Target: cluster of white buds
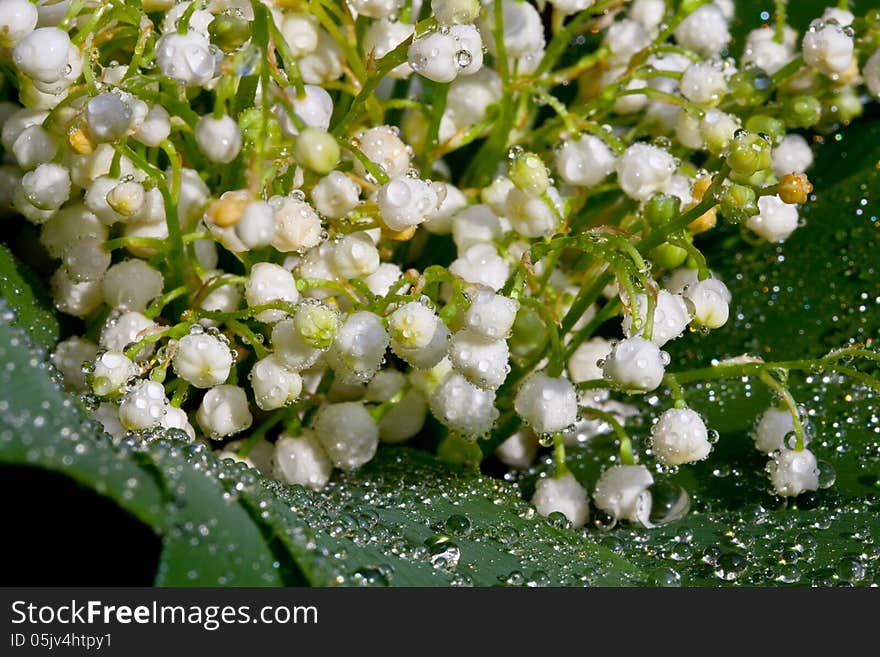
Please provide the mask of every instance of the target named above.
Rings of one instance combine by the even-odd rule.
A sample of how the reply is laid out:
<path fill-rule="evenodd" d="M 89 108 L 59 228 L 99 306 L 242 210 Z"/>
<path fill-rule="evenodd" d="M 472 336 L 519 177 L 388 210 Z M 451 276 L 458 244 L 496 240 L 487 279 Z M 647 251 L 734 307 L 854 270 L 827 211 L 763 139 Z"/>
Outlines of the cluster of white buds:
<path fill-rule="evenodd" d="M 551 0 L 555 21 L 545 26 L 542 3 L 517 0 L 352 0 L 328 21 L 291 2 L 152 2 L 140 25 L 131 21 L 140 6 L 0 0 L 0 57 L 17 84 L 3 84 L 0 106 L 0 213 L 17 215 L 51 269 L 46 278 L 56 307 L 86 328 L 60 342 L 52 358 L 70 388 L 90 397 L 96 416 L 114 437 L 165 427 L 290 483 L 320 490 L 336 469 L 355 470 L 373 458 L 381 442 L 404 443 L 426 429 L 486 443 L 505 463 L 526 468 L 542 445 L 580 446 L 598 433 L 616 431 L 622 456 L 598 481 L 591 503 L 615 519 L 650 524 L 652 472 L 628 451 L 623 424 L 637 409 L 627 402 L 677 392 L 669 355 L 693 333 L 721 329 L 737 312 L 730 290 L 704 261 L 701 237 L 724 220 L 751 237 L 778 244 L 792 237 L 812 188 L 805 174 L 814 159 L 807 130 L 853 119 L 862 109 L 861 83 L 880 98 L 880 51 L 864 53 L 863 21 L 830 9 L 802 35 L 786 24 L 750 32 L 740 62 L 730 58 L 732 3 L 635 0 L 586 23 L 596 39 L 560 33 L 596 4 L 588 0 Z M 773 485 L 782 496 L 815 489 L 815 464 L 786 412 L 770 409 L 756 426 L 755 445 L 771 456 Z M 714 434 L 678 395 L 652 427 L 649 461 L 667 469 L 708 458 Z M 555 476 L 539 480 L 533 500 L 540 514 L 561 513 L 576 527 L 591 516 L 586 488 L 560 462 Z M 597 49 L 563 63 L 560 44 L 576 50 L 595 42 Z M 567 104 L 557 94 L 577 79 L 578 98 Z M 266 432 L 255 444 L 247 439 L 252 426 Z"/>

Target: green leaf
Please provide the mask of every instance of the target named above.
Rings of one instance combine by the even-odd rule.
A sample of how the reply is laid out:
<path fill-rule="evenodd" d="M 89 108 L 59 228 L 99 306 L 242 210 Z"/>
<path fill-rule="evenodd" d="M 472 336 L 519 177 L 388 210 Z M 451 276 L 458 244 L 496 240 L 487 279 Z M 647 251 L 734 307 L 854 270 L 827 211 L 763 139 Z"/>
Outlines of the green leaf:
<path fill-rule="evenodd" d="M 522 501 L 515 487 L 496 480 L 443 466 L 427 453 L 407 448 L 382 448 L 374 460 L 356 473 L 337 476 L 321 494 L 268 482 L 255 482 L 243 493 L 256 495 L 268 525 L 283 539 L 285 533 L 309 537 L 315 546 L 306 573 L 311 584 L 419 586 L 524 584 L 530 582 L 555 585 L 629 585 L 640 582 L 640 570 L 578 532 L 554 526 L 534 514 L 534 509 Z M 301 554 L 293 554 L 301 566 L 307 565 Z M 310 537 L 303 527 L 312 528 Z"/>
<path fill-rule="evenodd" d="M 45 348 L 50 348 L 59 338 L 59 324 L 52 308 L 51 302 L 31 272 L 15 258 L 5 245 L 0 244 L 0 297 L 6 301 L 17 317 L 18 323 L 26 329 L 34 342 Z"/>
<path fill-rule="evenodd" d="M 130 460 L 123 459 L 96 424 L 85 419 L 75 399 L 67 395 L 56 381 L 54 371 L 45 359 L 45 353 L 33 347 L 22 328 L 10 325 L 11 311 L 2 308 L 0 315 L 0 360 L 4 365 L 0 370 L 0 463 L 33 466 L 58 472 L 107 497 L 148 525 L 154 526 L 161 521 L 163 504 L 161 491 L 155 479 Z"/>
<path fill-rule="evenodd" d="M 164 585 L 224 585 L 249 586 L 284 584 L 281 565 L 295 571 L 291 564 L 279 564 L 259 526 L 236 498 L 225 493 L 223 485 L 186 457 L 199 454 L 199 447 L 186 448 L 165 439 L 142 447 L 134 441 L 115 447 L 97 424 L 86 418 L 76 399 L 64 393 L 42 350 L 34 347 L 22 329 L 11 324 L 14 314 L 6 308 L 0 309 L 0 399 L 0 463 L 37 467 L 60 473 L 110 499 L 164 537 L 164 548 L 157 583 Z"/>

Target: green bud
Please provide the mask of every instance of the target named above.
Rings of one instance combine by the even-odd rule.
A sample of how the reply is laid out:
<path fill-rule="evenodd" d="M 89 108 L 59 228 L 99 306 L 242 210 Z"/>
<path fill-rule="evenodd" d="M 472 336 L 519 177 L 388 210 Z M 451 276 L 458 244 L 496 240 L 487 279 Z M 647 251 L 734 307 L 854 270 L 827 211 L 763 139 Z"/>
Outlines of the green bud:
<path fill-rule="evenodd" d="M 727 163 L 735 173 L 751 175 L 771 166 L 771 148 L 766 139 L 756 134 L 744 130 L 735 137 L 727 157 Z"/>
<path fill-rule="evenodd" d="M 798 128 L 808 128 L 814 126 L 820 121 L 822 114 L 822 105 L 819 100 L 812 96 L 795 96 L 786 99 L 784 103 L 783 110 L 784 116 L 788 125 Z"/>
<path fill-rule="evenodd" d="M 208 26 L 208 31 L 211 42 L 223 51 L 227 53 L 233 52 L 242 46 L 251 36 L 251 27 L 250 22 L 240 16 L 230 13 L 216 15 Z"/>
<path fill-rule="evenodd" d="M 280 146 L 281 140 L 281 135 L 277 121 L 267 121 L 265 134 L 262 134 L 263 126 L 263 121 L 262 110 L 257 107 L 253 107 L 242 112 L 239 116 L 238 121 L 244 145 L 252 147 L 261 138 L 270 151 Z"/>
<path fill-rule="evenodd" d="M 786 134 L 784 122 L 773 117 L 763 114 L 756 114 L 749 118 L 745 124 L 745 128 L 751 132 L 755 133 L 768 135 L 771 139 L 771 143 L 778 143 Z"/>
<path fill-rule="evenodd" d="M 334 137 L 328 133 L 317 128 L 304 128 L 296 138 L 293 152 L 298 163 L 304 167 L 317 173 L 323 175 L 328 173 L 334 169 L 340 158 L 341 154 L 340 148 Z"/>
<path fill-rule="evenodd" d="M 741 223 L 758 213 L 755 190 L 751 187 L 738 184 L 732 184 L 725 187 L 720 195 L 720 212 L 724 218 L 733 223 Z"/>
<path fill-rule="evenodd" d="M 776 184 L 777 180 L 773 170 L 769 168 L 750 174 L 739 173 L 732 171 L 728 179 L 732 182 L 754 188 L 759 188 L 771 185 Z"/>
<path fill-rule="evenodd" d="M 510 162 L 508 176 L 515 185 L 524 192 L 533 196 L 540 196 L 546 192 L 550 184 L 550 176 L 547 167 L 537 154 L 527 151 L 523 151 L 513 155 Z"/>
<path fill-rule="evenodd" d="M 332 345 L 335 338 L 339 320 L 336 312 L 323 304 L 305 303 L 299 306 L 293 318 L 296 329 L 302 340 L 308 345 L 317 349 L 327 349 Z"/>
<path fill-rule="evenodd" d="M 853 120 L 858 117 L 863 113 L 864 107 L 857 93 L 851 88 L 846 88 L 832 97 L 830 104 L 826 106 L 827 115 L 825 118 L 830 122 L 848 122 Z"/>
<path fill-rule="evenodd" d="M 685 249 L 669 243 L 665 243 L 653 249 L 650 253 L 650 260 L 658 267 L 666 269 L 674 269 L 681 265 L 688 258 L 688 253 Z"/>
<path fill-rule="evenodd" d="M 744 107 L 752 107 L 762 105 L 767 101 L 772 91 L 772 81 L 769 75 L 762 69 L 755 67 L 740 71 L 733 75 L 728 83 L 729 95 L 737 105 Z"/>
<path fill-rule="evenodd" d="M 661 227 L 679 215 L 680 211 L 681 202 L 678 197 L 661 193 L 657 193 L 647 203 L 645 207 L 645 218 L 652 227 L 657 228 Z"/>

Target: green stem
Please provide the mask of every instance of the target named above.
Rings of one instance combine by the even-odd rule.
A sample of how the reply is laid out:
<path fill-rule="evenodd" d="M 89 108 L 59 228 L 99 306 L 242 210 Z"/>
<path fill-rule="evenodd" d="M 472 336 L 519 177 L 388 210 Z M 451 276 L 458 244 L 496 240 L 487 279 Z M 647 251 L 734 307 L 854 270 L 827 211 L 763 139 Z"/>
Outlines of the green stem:
<path fill-rule="evenodd" d="M 795 451 L 803 451 L 805 445 L 803 424 L 800 415 L 797 404 L 788 387 L 774 377 L 769 370 L 765 369 L 759 373 L 759 379 L 773 391 L 782 400 L 789 412 L 792 418 L 794 431 L 796 436 L 796 442 Z"/>
<path fill-rule="evenodd" d="M 585 413 L 595 417 L 607 423 L 612 429 L 618 437 L 620 444 L 619 450 L 621 461 L 624 465 L 633 465 L 637 463 L 633 450 L 631 439 L 623 427 L 614 415 L 601 409 L 581 406 L 581 410 Z"/>
<path fill-rule="evenodd" d="M 568 473 L 569 471 L 566 460 L 566 453 L 564 435 L 561 433 L 557 433 L 553 435 L 554 451 L 554 457 L 555 469 L 554 476 L 559 477 Z"/>

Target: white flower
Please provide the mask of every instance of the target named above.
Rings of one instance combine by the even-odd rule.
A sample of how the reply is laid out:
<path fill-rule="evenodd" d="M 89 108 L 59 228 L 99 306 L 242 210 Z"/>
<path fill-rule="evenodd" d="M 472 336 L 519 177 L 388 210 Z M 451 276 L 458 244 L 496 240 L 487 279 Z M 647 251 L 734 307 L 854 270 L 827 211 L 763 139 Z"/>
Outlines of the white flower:
<path fill-rule="evenodd" d="M 292 318 L 280 321 L 272 328 L 271 341 L 276 353 L 289 368 L 298 371 L 312 367 L 320 357 L 332 344 L 338 328 L 339 320 L 338 316 L 331 308 L 318 303 L 306 302 L 300 304 Z"/>
<path fill-rule="evenodd" d="M 880 48 L 878 48 L 865 64 L 862 70 L 862 75 L 869 92 L 876 98 L 880 99 Z"/>
<path fill-rule="evenodd" d="M 337 379 L 344 383 L 362 383 L 371 379 L 381 366 L 389 343 L 389 337 L 381 318 L 375 314 L 365 310 L 349 314 L 337 332 L 335 341 L 326 354 L 327 361 L 333 369 Z"/>
<path fill-rule="evenodd" d="M 560 214 L 540 196 L 534 196 L 515 187 L 508 192 L 506 204 L 506 215 L 514 229 L 525 237 L 532 238 L 549 236 L 555 232 L 560 222 Z"/>
<path fill-rule="evenodd" d="M 312 207 L 306 202 L 293 197 L 272 197 L 269 202 L 275 212 L 275 233 L 272 242 L 272 246 L 284 253 L 305 251 L 319 245 L 323 240 L 321 219 Z"/>
<path fill-rule="evenodd" d="M 62 375 L 66 386 L 79 391 L 85 391 L 87 387 L 85 372 L 83 368 L 84 364 L 92 362 L 97 357 L 98 346 L 92 342 L 75 336 L 58 343 L 51 355 L 51 361 Z"/>
<path fill-rule="evenodd" d="M 408 50 L 408 63 L 415 72 L 437 83 L 448 83 L 455 79 L 459 72 L 459 66 L 457 60 L 457 54 L 459 50 L 459 44 L 455 37 L 447 32 L 433 31 L 424 36 L 413 41 Z"/>
<path fill-rule="evenodd" d="M 72 281 L 76 283 L 87 282 L 102 282 L 111 261 L 111 256 L 103 247 L 103 241 L 87 237 L 76 241 L 66 248 L 62 256 L 62 261 L 65 271 Z"/>
<path fill-rule="evenodd" d="M 12 145 L 11 152 L 19 166 L 25 170 L 36 168 L 41 164 L 51 161 L 58 152 L 58 143 L 50 133 L 40 125 L 33 125 L 22 130 Z"/>
<path fill-rule="evenodd" d="M 552 0 L 551 3 L 556 11 L 557 11 L 564 15 L 570 15 L 580 12 L 594 4 L 595 0 Z"/>
<path fill-rule="evenodd" d="M 161 198 L 161 192 L 155 188 L 148 194 L 141 183 L 131 180 L 115 184 L 104 196 L 104 208 L 98 202 L 101 212 L 100 218 L 109 225 L 115 220 L 124 221 L 139 221 L 143 220 L 150 223 L 153 218 L 146 210 L 154 210 L 155 197 L 158 193 L 158 203 L 161 208 L 161 219 L 164 220 L 164 202 Z M 110 181 L 107 177 L 98 180 Z M 151 202 L 148 207 L 148 198 Z"/>
<path fill-rule="evenodd" d="M 661 289 L 657 294 L 656 303 L 654 310 L 653 327 L 651 340 L 660 348 L 671 340 L 678 338 L 684 331 L 692 319 L 687 306 L 683 297 Z M 622 324 L 624 334 L 628 337 L 635 335 L 643 336 L 647 319 L 648 303 L 646 294 L 639 294 L 636 298 L 635 308 L 625 315 Z M 640 327 L 637 332 L 633 333 L 633 313 L 640 317 Z"/>
<path fill-rule="evenodd" d="M 108 350 L 125 351 L 128 345 L 140 341 L 161 329 L 157 324 L 136 311 L 130 311 L 122 314 L 117 317 L 111 316 L 105 324 L 100 333 L 99 344 Z M 147 359 L 155 349 L 155 344 L 148 344 L 141 349 L 136 358 L 139 362 Z M 100 294 L 100 284 L 96 284 L 99 296 Z"/>
<path fill-rule="evenodd" d="M 827 23 L 834 21 L 841 26 L 847 26 L 851 25 L 855 17 L 853 13 L 845 9 L 830 6 L 825 8 L 822 16 L 822 20 Z"/>
<path fill-rule="evenodd" d="M 368 159 L 379 166 L 391 178 L 405 176 L 411 165 L 412 152 L 400 138 L 396 129 L 390 126 L 375 126 L 357 135 L 355 144 Z M 355 160 L 355 170 L 361 175 L 367 174 L 359 160 Z"/>
<path fill-rule="evenodd" d="M 372 23 L 365 32 L 363 44 L 365 53 L 377 61 L 393 50 L 413 34 L 415 28 L 412 24 L 399 21 L 392 21 L 385 18 Z M 393 78 L 400 79 L 407 78 L 413 71 L 407 62 L 394 68 L 388 75 Z"/>
<path fill-rule="evenodd" d="M 381 263 L 374 273 L 364 278 L 363 281 L 374 295 L 382 297 L 388 294 L 391 288 L 404 275 L 399 266 L 393 263 Z M 409 287 L 408 283 L 399 290 L 404 294 Z"/>
<path fill-rule="evenodd" d="M 592 187 L 602 182 L 615 168 L 615 157 L 613 152 L 602 139 L 593 135 L 585 134 L 576 139 L 563 141 L 562 145 L 556 152 L 555 160 L 558 173 L 564 181 L 574 185 Z"/>
<path fill-rule="evenodd" d="M 604 43 L 611 52 L 609 63 L 618 66 L 627 65 L 633 55 L 652 44 L 650 36 L 642 25 L 636 21 L 629 19 L 613 22 L 605 32 Z"/>
<path fill-rule="evenodd" d="M 593 497 L 596 506 L 617 520 L 628 520 L 640 523 L 645 526 L 651 526 L 649 519 L 652 503 L 652 496 L 649 488 L 654 482 L 652 475 L 644 465 L 618 465 L 605 470 L 596 485 Z"/>
<path fill-rule="evenodd" d="M 137 374 L 137 368 L 133 362 L 122 353 L 118 351 L 106 351 L 95 359 L 94 365 L 89 377 L 90 387 L 95 394 L 101 397 L 112 395 L 120 391 L 127 381 Z"/>
<path fill-rule="evenodd" d="M 794 53 L 797 36 L 797 32 L 787 25 L 783 31 L 783 43 L 776 42 L 774 27 L 766 26 L 752 31 L 747 36 L 743 56 L 741 62 L 743 66 L 752 65 L 759 67 L 771 75 L 775 73 L 794 58 Z"/>
<path fill-rule="evenodd" d="M 658 27 L 662 21 L 666 10 L 666 4 L 665 0 L 635 0 L 630 4 L 629 14 L 630 18 L 637 21 L 651 34 L 655 34 Z"/>
<path fill-rule="evenodd" d="M 218 338 L 206 333 L 190 333 L 179 340 L 176 347 L 172 361 L 175 373 L 181 378 L 198 388 L 209 388 L 223 383 L 229 376 L 233 362 L 233 355 L 228 344 Z"/>
<path fill-rule="evenodd" d="M 536 8 L 530 3 L 513 0 L 495 0 L 502 2 L 502 13 L 503 39 L 508 58 L 517 59 L 535 55 L 542 52 L 545 46 L 544 30 L 542 20 Z M 483 31 L 490 53 L 496 55 L 497 49 L 494 38 L 495 15 L 493 6 L 489 6 L 485 12 L 483 20 L 485 24 Z"/>
<path fill-rule="evenodd" d="M 288 405 L 298 398 L 302 390 L 302 378 L 298 373 L 286 367 L 282 360 L 273 354 L 256 362 L 251 370 L 249 377 L 257 406 L 263 410 L 274 410 Z"/>
<path fill-rule="evenodd" d="M 139 259 L 130 259 L 118 263 L 109 268 L 103 278 L 102 283 L 102 295 L 105 302 L 113 308 L 143 312 L 150 301 L 161 295 L 164 287 L 164 280 L 162 274 L 144 261 Z"/>
<path fill-rule="evenodd" d="M 603 378 L 602 368 L 598 363 L 608 357 L 612 349 L 612 343 L 600 337 L 596 337 L 579 345 L 568 361 L 567 366 L 570 379 L 574 384 Z"/>
<path fill-rule="evenodd" d="M 324 29 L 319 30 L 318 45 L 313 52 L 299 59 L 297 63 L 303 79 L 307 84 L 314 85 L 324 84 L 330 81 L 335 80 L 342 76 L 344 72 L 345 59 L 342 50 L 336 42 Z"/>
<path fill-rule="evenodd" d="M 324 406 L 318 411 L 314 424 L 315 432 L 321 444 L 335 466 L 346 471 L 355 470 L 372 459 L 377 449 L 379 440 L 379 431 L 373 419 L 361 402 L 344 402 Z"/>
<path fill-rule="evenodd" d="M 403 442 L 417 435 L 423 428 L 426 416 L 427 404 L 424 396 L 417 388 L 411 388 L 395 406 L 388 411 L 379 423 L 380 441 L 388 443 L 398 443 Z M 368 385 L 364 397 L 365 401 L 378 402 L 384 402 L 396 395 L 405 384 L 406 378 L 403 374 L 395 370 L 387 369 L 377 372 Z"/>
<path fill-rule="evenodd" d="M 332 464 L 320 443 L 313 432 L 306 432 L 302 436 L 292 437 L 282 434 L 275 444 L 275 449 L 273 461 L 277 475 L 286 483 L 302 485 L 316 491 L 321 490 L 328 482 L 332 473 Z"/>
<path fill-rule="evenodd" d="M 171 128 L 170 121 L 170 117 L 166 109 L 160 105 L 153 105 L 149 109 L 139 126 L 133 135 L 134 139 L 150 147 L 156 147 L 160 145 L 162 141 L 168 137 Z"/>
<path fill-rule="evenodd" d="M 538 441 L 531 429 L 525 428 L 514 433 L 496 448 L 495 455 L 508 467 L 519 469 L 526 469 L 532 464 L 537 454 Z"/>
<path fill-rule="evenodd" d="M 160 425 L 169 405 L 162 384 L 149 380 L 142 380 L 123 396 L 119 408 L 119 418 L 124 428 L 130 431 L 141 431 L 153 428 Z"/>
<path fill-rule="evenodd" d="M 228 163 L 233 161 L 241 150 L 242 142 L 241 132 L 236 122 L 226 114 L 219 119 L 216 119 L 211 115 L 205 115 L 200 118 L 195 127 L 194 134 L 199 149 L 211 163 Z"/>
<path fill-rule="evenodd" d="M 816 457 L 810 450 L 806 449 L 799 451 L 784 448 L 781 450 L 773 453 L 766 467 L 778 496 L 795 497 L 804 492 L 819 490 L 819 472 Z"/>
<path fill-rule="evenodd" d="M 256 200 L 250 203 L 245 207 L 241 216 L 235 225 L 235 232 L 237 236 L 245 246 L 251 249 L 261 248 L 270 245 L 275 236 L 276 225 L 274 210 L 268 202 Z"/>
<path fill-rule="evenodd" d="M 305 126 L 326 131 L 329 127 L 330 119 L 333 112 L 333 102 L 328 92 L 322 87 L 307 83 L 304 87 L 304 97 L 298 98 L 295 87 L 285 87 L 285 92 L 292 106 L 292 111 L 302 122 Z M 298 134 L 298 130 L 284 106 L 278 106 L 275 111 L 276 117 L 283 134 L 288 137 L 294 137 Z"/>
<path fill-rule="evenodd" d="M 165 413 L 160 424 L 164 429 L 177 429 L 185 433 L 190 441 L 195 440 L 195 431 L 189 422 L 188 416 L 184 410 L 180 408 L 169 405 L 165 406 Z"/>
<path fill-rule="evenodd" d="M 770 407 L 764 411 L 758 420 L 751 434 L 757 449 L 768 454 L 777 451 L 793 447 L 787 440 L 789 436 L 794 434 L 794 423 L 791 413 L 786 409 Z M 805 443 L 808 437 L 805 435 Z"/>
<path fill-rule="evenodd" d="M 498 102 L 502 97 L 501 81 L 497 73 L 491 67 L 483 67 L 477 73 L 457 78 L 450 85 L 447 93 L 446 112 L 457 129 L 468 127 L 486 118 L 489 106 Z"/>
<path fill-rule="evenodd" d="M 827 75 L 831 76 L 842 72 L 847 69 L 853 57 L 854 47 L 853 37 L 845 31 L 844 27 L 834 22 L 826 23 L 819 21 L 806 31 L 802 40 L 802 48 L 804 60 L 808 66 L 814 68 Z"/>
<path fill-rule="evenodd" d="M 339 171 L 332 171 L 316 183 L 311 192 L 311 199 L 314 206 L 321 215 L 332 218 L 340 218 L 345 216 L 358 205 L 360 190 L 356 183 L 343 173 Z"/>
<path fill-rule="evenodd" d="M 290 271 L 279 265 L 261 261 L 253 266 L 245 286 L 245 298 L 249 307 L 259 306 L 277 302 L 281 303 L 294 304 L 299 300 L 299 295 L 294 278 Z M 287 316 L 287 311 L 270 309 L 259 312 L 255 317 L 259 321 L 269 323 L 276 322 Z"/>
<path fill-rule="evenodd" d="M 180 35 L 176 30 L 165 34 L 155 44 L 156 63 L 164 75 L 183 84 L 197 86 L 205 85 L 214 77 L 216 66 L 215 56 L 208 40 L 204 35 L 192 30 Z"/>
<path fill-rule="evenodd" d="M 361 231 L 347 234 L 334 243 L 333 264 L 336 271 L 340 277 L 347 279 L 360 279 L 373 273 L 378 269 L 380 262 L 379 252 L 370 236 L 365 232 Z"/>
<path fill-rule="evenodd" d="M 482 389 L 470 383 L 458 373 L 450 373 L 433 391 L 429 400 L 431 410 L 435 417 L 449 428 L 469 438 L 474 438 L 487 433 L 491 430 L 500 413 L 494 406 L 495 396 L 494 391 Z"/>
<path fill-rule="evenodd" d="M 386 18 L 398 12 L 402 4 L 402 0 L 348 0 L 349 3 L 357 13 L 375 19 Z"/>
<path fill-rule="evenodd" d="M 36 6 L 27 0 L 0 0 L 0 47 L 12 48 L 28 35 L 33 32 L 37 24 L 38 14 Z"/>
<path fill-rule="evenodd" d="M 717 278 L 709 278 L 691 283 L 683 293 L 684 298 L 690 301 L 693 306 L 693 320 L 697 325 L 712 329 L 717 329 L 724 325 L 729 317 L 729 304 L 732 297 L 726 285 Z"/>
<path fill-rule="evenodd" d="M 318 45 L 320 25 L 317 19 L 313 14 L 297 12 L 284 13 L 279 27 L 294 57 L 300 58 L 314 52 Z"/>
<path fill-rule="evenodd" d="M 776 148 L 772 152 L 772 167 L 775 175 L 779 177 L 791 173 L 803 173 L 813 164 L 813 155 L 812 150 L 805 138 L 797 134 L 790 134 L 785 136 Z"/>
<path fill-rule="evenodd" d="M 795 231 L 798 226 L 799 219 L 796 205 L 783 202 L 778 195 L 759 197 L 758 202 L 759 214 L 749 217 L 746 223 L 747 227 L 760 236 L 770 242 L 781 242 L 785 240 Z"/>
<path fill-rule="evenodd" d="M 499 340 L 507 338 L 511 330 L 519 308 L 519 301 L 495 293 L 482 287 L 476 291 L 466 312 L 464 321 L 468 329 L 486 339 L 493 340 Z"/>
<path fill-rule="evenodd" d="M 577 419 L 578 405 L 577 395 L 574 386 L 566 379 L 561 377 L 553 378 L 541 372 L 535 372 L 527 377 L 519 387 L 514 403 L 515 410 L 537 434 L 550 434 L 560 432 L 574 424 Z"/>
<path fill-rule="evenodd" d="M 699 123 L 699 131 L 706 148 L 711 154 L 721 154 L 733 139 L 741 124 L 739 117 L 714 109 L 709 109 Z M 687 112 L 681 112 L 680 116 L 685 116 Z"/>
<path fill-rule="evenodd" d="M 115 142 L 126 135 L 131 125 L 133 117 L 131 106 L 125 102 L 119 93 L 109 92 L 103 92 L 90 99 L 86 105 L 85 116 L 91 135 L 99 142 Z"/>
<path fill-rule="evenodd" d="M 244 440 L 236 440 L 228 443 L 219 451 L 218 459 L 223 460 L 228 459 L 245 464 L 250 468 L 256 469 L 266 476 L 277 474 L 275 470 L 273 461 L 275 452 L 275 446 L 264 439 L 260 439 L 256 444 L 249 446 L 249 450 L 246 457 L 241 457 L 238 453 L 242 448 L 244 444 Z"/>
<path fill-rule="evenodd" d="M 458 188 L 448 183 L 434 182 L 433 184 L 442 200 L 437 208 L 430 212 L 426 220 L 422 225 L 430 232 L 436 234 L 448 234 L 452 231 L 454 218 L 459 212 L 468 206 L 467 198 Z"/>
<path fill-rule="evenodd" d="M 388 320 L 391 347 L 394 352 L 412 366 L 419 369 L 428 369 L 437 364 L 447 354 L 447 342 L 449 331 L 446 326 L 434 312 L 419 302 L 409 302 L 400 307 L 392 313 Z"/>
<path fill-rule="evenodd" d="M 196 416 L 198 424 L 211 439 L 219 439 L 239 433 L 249 428 L 252 423 L 252 416 L 248 407 L 248 403 L 245 392 L 242 388 L 232 385 L 217 385 L 206 392 L 198 409 Z"/>
<path fill-rule="evenodd" d="M 402 231 L 419 224 L 427 218 L 428 214 L 437 208 L 439 204 L 437 193 L 430 182 L 404 175 L 393 178 L 379 189 L 377 196 L 377 201 L 382 221 L 391 231 Z"/>
<path fill-rule="evenodd" d="M 76 240 L 88 238 L 93 238 L 103 242 L 108 238 L 108 228 L 102 224 L 95 215 L 88 211 L 84 206 L 77 204 L 70 204 L 64 207 L 44 224 L 40 236 L 40 241 L 52 258 L 62 258 L 65 251 Z"/>
<path fill-rule="evenodd" d="M 651 429 L 652 437 L 652 448 L 659 461 L 667 465 L 674 466 L 699 461 L 705 459 L 712 449 L 707 428 L 699 414 L 689 408 L 679 409 L 674 408 L 665 411 Z"/>
<path fill-rule="evenodd" d="M 699 62 L 691 65 L 684 73 L 680 81 L 681 94 L 689 100 L 699 105 L 707 107 L 713 107 L 719 104 L 727 89 L 727 77 L 720 65 L 714 62 Z"/>
<path fill-rule="evenodd" d="M 22 38 L 15 47 L 12 54 L 13 62 L 19 70 L 36 82 L 41 82 L 49 84 L 57 82 L 65 76 L 69 65 L 72 45 L 68 33 L 56 27 L 39 27 Z"/>
<path fill-rule="evenodd" d="M 456 25 L 466 23 L 471 23 L 479 17 L 482 7 L 479 0 L 431 0 L 431 11 L 439 23 L 443 25 Z"/>
<path fill-rule="evenodd" d="M 35 170 L 25 173 L 21 180 L 21 186 L 27 201 L 37 208 L 43 210 L 57 210 L 70 198 L 71 184 L 69 170 L 65 167 L 52 163 L 45 163 L 39 165 Z"/>
<path fill-rule="evenodd" d="M 705 4 L 687 16 L 674 30 L 674 36 L 679 45 L 696 51 L 706 57 L 718 55 L 730 42 L 731 37 L 728 27 L 727 20 L 719 7 L 713 4 Z"/>
<path fill-rule="evenodd" d="M 466 250 L 471 245 L 483 242 L 492 242 L 503 237 L 503 228 L 500 220 L 486 205 L 478 204 L 464 207 L 454 215 L 451 221 L 451 231 L 454 241 L 459 252 Z"/>
<path fill-rule="evenodd" d="M 676 167 L 674 159 L 667 151 L 658 147 L 642 143 L 638 143 L 629 147 L 617 161 L 616 166 L 618 181 L 623 191 L 634 200 L 647 201 L 656 191 L 661 191 L 673 175 Z"/>
<path fill-rule="evenodd" d="M 481 70 L 483 63 L 483 43 L 480 33 L 474 25 L 470 24 L 453 25 L 449 30 L 450 35 L 456 39 L 456 51 L 454 57 L 458 75 L 467 76 L 473 75 Z"/>
<path fill-rule="evenodd" d="M 603 368 L 604 377 L 621 389 L 632 392 L 649 392 L 659 387 L 665 373 L 665 364 L 664 354 L 657 345 L 640 337 L 630 337 L 615 344 L 610 354 L 606 357 Z"/>
<path fill-rule="evenodd" d="M 470 245 L 449 267 L 449 271 L 455 275 L 470 283 L 483 285 L 495 291 L 501 290 L 510 274 L 510 264 L 499 255 L 494 245 L 485 243 Z"/>
<path fill-rule="evenodd" d="M 589 497 L 587 491 L 569 471 L 556 477 L 549 477 L 539 480 L 536 485 L 534 495 L 531 501 L 540 515 L 547 516 L 555 512 L 562 513 L 568 520 L 573 528 L 582 527 L 589 518 Z"/>
<path fill-rule="evenodd" d="M 67 274 L 66 269 L 62 267 L 56 270 L 49 282 L 55 307 L 62 312 L 84 319 L 96 311 L 101 305 L 101 281 L 74 281 Z"/>
<path fill-rule="evenodd" d="M 508 361 L 509 353 L 507 342 L 503 339 L 487 339 L 482 335 L 469 329 L 464 329 L 453 334 L 449 347 L 449 356 L 454 368 L 471 382 L 483 388 L 497 389 L 504 381 L 509 371 Z"/>

